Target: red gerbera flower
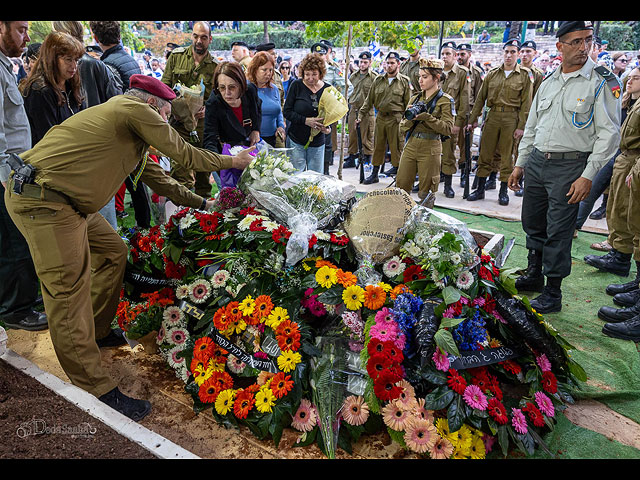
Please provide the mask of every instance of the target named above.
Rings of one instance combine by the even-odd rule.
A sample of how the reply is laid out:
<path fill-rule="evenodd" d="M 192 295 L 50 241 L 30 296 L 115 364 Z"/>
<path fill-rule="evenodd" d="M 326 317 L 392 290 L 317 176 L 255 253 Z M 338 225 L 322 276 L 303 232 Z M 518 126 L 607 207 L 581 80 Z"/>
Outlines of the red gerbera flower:
<path fill-rule="evenodd" d="M 460 375 L 458 373 L 455 369 L 449 369 L 449 373 L 447 383 L 450 388 L 459 395 L 463 395 L 464 391 L 467 386 L 466 380 Z"/>
<path fill-rule="evenodd" d="M 214 403 L 220 391 L 218 388 L 217 379 L 212 375 L 201 385 L 198 392 L 198 396 L 203 403 Z"/>
<path fill-rule="evenodd" d="M 374 382 L 374 393 L 381 401 L 390 401 L 400 397 L 404 389 L 395 384 L 402 380 L 401 376 L 389 370 L 384 370 Z"/>
<path fill-rule="evenodd" d="M 478 274 L 479 277 L 488 281 L 493 282 L 493 277 L 492 272 L 488 268 L 483 265 L 479 267 Z"/>
<path fill-rule="evenodd" d="M 230 301 L 225 308 L 225 313 L 228 318 L 230 323 L 238 320 L 242 317 L 242 313 L 239 308 L 239 302 L 235 301 Z"/>
<path fill-rule="evenodd" d="M 310 240 L 309 238 L 308 247 L 310 249 L 317 244 L 317 238 L 315 234 L 312 234 Z"/>
<path fill-rule="evenodd" d="M 200 227 L 206 233 L 213 233 L 217 228 L 219 224 L 219 218 L 222 216 L 216 212 L 208 214 L 207 213 L 203 214 L 199 214 L 196 218 L 198 218 Z"/>
<path fill-rule="evenodd" d="M 259 318 L 263 318 L 268 316 L 270 314 L 274 307 L 270 296 L 266 295 L 261 295 L 256 298 L 255 303 L 255 309 L 254 311 Z"/>
<path fill-rule="evenodd" d="M 382 373 L 391 369 L 393 362 L 387 355 L 383 354 L 374 354 L 368 359 L 367 364 L 367 371 L 370 377 L 375 381 Z"/>
<path fill-rule="evenodd" d="M 287 375 L 283 372 L 278 372 L 271 380 L 270 387 L 276 398 L 281 398 L 285 396 L 292 390 L 294 382 L 291 380 L 291 376 Z"/>
<path fill-rule="evenodd" d="M 213 317 L 213 323 L 216 328 L 221 331 L 226 330 L 230 326 L 234 319 L 227 314 L 227 308 L 221 306 L 216 312 Z"/>
<path fill-rule="evenodd" d="M 499 363 L 504 369 L 516 375 L 521 372 L 522 369 L 520 365 L 516 362 L 512 360 L 506 360 L 504 361 Z"/>
<path fill-rule="evenodd" d="M 278 243 L 285 244 L 287 239 L 291 236 L 291 231 L 287 229 L 284 225 L 281 225 L 272 231 L 272 238 L 274 242 Z"/>
<path fill-rule="evenodd" d="M 545 424 L 544 417 L 542 413 L 538 407 L 534 404 L 528 401 L 527 404 L 522 410 L 527 413 L 530 419 L 534 426 L 539 427 L 543 427 Z"/>
<path fill-rule="evenodd" d="M 240 419 L 246 418 L 249 412 L 253 408 L 255 401 L 254 394 L 248 389 L 243 390 L 239 390 L 236 396 L 233 407 L 235 416 Z"/>
<path fill-rule="evenodd" d="M 298 325 L 297 323 L 290 320 L 284 320 L 275 329 L 276 339 L 281 350 L 290 350 L 296 352 L 300 347 L 300 342 L 301 336 Z"/>
<path fill-rule="evenodd" d="M 411 265 L 404 270 L 403 275 L 403 283 L 408 283 L 406 282 L 427 278 L 421 266 L 419 265 Z"/>
<path fill-rule="evenodd" d="M 502 425 L 507 424 L 509 420 L 507 414 L 506 409 L 502 403 L 498 399 L 494 398 L 490 398 L 488 401 L 488 406 L 487 410 L 490 416 L 498 423 Z"/>
<path fill-rule="evenodd" d="M 542 383 L 543 389 L 549 393 L 554 394 L 557 392 L 557 380 L 554 374 L 550 371 L 545 371 L 542 375 Z"/>
<path fill-rule="evenodd" d="M 240 210 L 239 213 L 241 215 L 246 216 L 251 214 L 252 215 L 258 215 L 259 213 L 255 208 L 251 206 L 252 207 L 247 207 Z"/>
<path fill-rule="evenodd" d="M 330 237 L 330 241 L 338 245 L 345 245 L 350 242 L 349 241 L 349 237 L 347 235 L 337 236 L 333 233 L 331 233 Z"/>
<path fill-rule="evenodd" d="M 252 231 L 262 231 L 266 230 L 266 227 L 262 225 L 263 221 L 263 219 L 257 219 L 250 223 L 249 230 Z"/>

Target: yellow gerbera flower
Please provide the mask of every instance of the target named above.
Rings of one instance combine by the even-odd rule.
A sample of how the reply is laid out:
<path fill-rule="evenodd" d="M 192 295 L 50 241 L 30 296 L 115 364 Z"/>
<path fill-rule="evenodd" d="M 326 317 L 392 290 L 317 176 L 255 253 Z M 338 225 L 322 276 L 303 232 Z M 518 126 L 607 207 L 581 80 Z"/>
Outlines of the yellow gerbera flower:
<path fill-rule="evenodd" d="M 281 355 L 277 358 L 277 362 L 279 369 L 286 373 L 288 373 L 295 369 L 296 365 L 301 362 L 301 354 L 297 352 L 286 350 L 281 353 Z"/>
<path fill-rule="evenodd" d="M 357 310 L 362 307 L 364 300 L 364 289 L 357 285 L 353 285 L 348 287 L 343 291 L 342 298 L 344 302 L 347 309 L 352 310 Z"/>
<path fill-rule="evenodd" d="M 272 411 L 272 408 L 275 404 L 275 396 L 270 388 L 266 388 L 262 387 L 256 394 L 255 399 L 256 403 L 255 404 L 258 411 L 262 413 L 268 413 Z"/>
<path fill-rule="evenodd" d="M 473 459 L 484 459 L 486 455 L 486 451 L 484 443 L 481 436 L 474 436 L 470 448 L 470 457 Z"/>
<path fill-rule="evenodd" d="M 316 273 L 315 278 L 317 283 L 321 286 L 325 288 L 329 288 L 336 284 L 338 279 L 336 270 L 330 267 L 325 265 L 320 268 Z"/>
<path fill-rule="evenodd" d="M 200 386 L 212 375 L 214 369 L 208 368 L 200 365 L 195 368 L 194 375 L 194 380 L 197 385 Z"/>
<path fill-rule="evenodd" d="M 255 300 L 253 299 L 251 295 L 248 295 L 240 304 L 238 308 L 245 316 L 250 316 L 253 312 L 255 308 Z"/>
<path fill-rule="evenodd" d="M 219 332 L 223 335 L 228 338 L 234 334 L 238 334 L 244 331 L 248 327 L 245 321 L 241 319 L 233 322 L 228 327 L 224 332 Z"/>
<path fill-rule="evenodd" d="M 391 285 L 387 283 L 383 282 L 379 282 L 378 285 L 379 286 L 386 292 L 384 293 L 389 293 L 392 289 Z"/>
<path fill-rule="evenodd" d="M 221 392 L 216 399 L 215 404 L 215 408 L 217 413 L 221 415 L 226 415 L 233 407 L 234 400 L 236 392 L 232 389 L 226 389 Z"/>
<path fill-rule="evenodd" d="M 450 435 L 448 421 L 446 418 L 437 418 L 435 424 L 438 434 L 442 437 L 446 437 Z"/>
<path fill-rule="evenodd" d="M 266 325 L 274 330 L 282 321 L 289 319 L 288 311 L 284 308 L 280 307 L 275 307 L 271 312 L 265 321 Z"/>
<path fill-rule="evenodd" d="M 471 453 L 471 448 L 473 437 L 473 435 L 471 430 L 468 426 L 464 425 L 461 428 L 454 432 L 450 432 L 448 438 L 454 446 L 456 450 L 466 456 L 469 456 Z"/>

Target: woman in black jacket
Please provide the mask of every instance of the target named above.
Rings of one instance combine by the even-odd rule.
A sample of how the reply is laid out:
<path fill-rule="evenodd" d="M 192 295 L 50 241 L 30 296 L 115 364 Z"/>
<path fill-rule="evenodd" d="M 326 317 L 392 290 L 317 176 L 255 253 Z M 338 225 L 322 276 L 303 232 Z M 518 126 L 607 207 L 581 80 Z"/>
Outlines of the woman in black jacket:
<path fill-rule="evenodd" d="M 222 62 L 217 66 L 213 79 L 213 90 L 205 105 L 205 115 L 203 147 L 218 153 L 223 153 L 224 145 L 235 146 L 253 146 L 260 140 L 261 114 L 261 103 L 255 85 L 248 84 L 242 68 L 239 64 L 230 62 Z M 220 170 L 221 187 L 235 186 L 242 171 L 236 169 Z"/>

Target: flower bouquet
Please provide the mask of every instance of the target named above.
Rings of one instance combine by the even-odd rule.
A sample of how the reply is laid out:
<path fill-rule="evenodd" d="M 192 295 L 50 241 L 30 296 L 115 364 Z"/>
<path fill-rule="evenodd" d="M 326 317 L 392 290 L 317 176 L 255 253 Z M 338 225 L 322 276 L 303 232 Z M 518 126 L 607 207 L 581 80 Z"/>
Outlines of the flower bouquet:
<path fill-rule="evenodd" d="M 196 143 L 200 140 L 196 129 L 198 121 L 195 118 L 195 114 L 201 109 L 204 104 L 205 84 L 201 78 L 200 83 L 191 87 L 187 87 L 179 83 L 172 88 L 176 94 L 176 98 L 172 102 L 172 114 L 185 128 L 189 133 L 191 142 Z"/>
<path fill-rule="evenodd" d="M 333 86 L 330 86 L 324 89 L 319 101 L 318 108 L 318 116 L 323 119 L 323 124 L 325 127 L 333 124 L 337 122 L 347 114 L 349 108 L 346 99 L 338 89 Z M 312 127 L 309 139 L 303 148 L 307 149 L 314 137 L 321 131 Z"/>

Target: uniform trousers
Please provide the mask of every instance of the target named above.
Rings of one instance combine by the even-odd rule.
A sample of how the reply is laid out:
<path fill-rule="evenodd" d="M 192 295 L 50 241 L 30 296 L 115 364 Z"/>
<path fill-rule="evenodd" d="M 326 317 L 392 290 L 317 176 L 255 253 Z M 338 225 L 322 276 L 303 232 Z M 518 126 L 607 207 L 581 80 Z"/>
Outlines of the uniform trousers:
<path fill-rule="evenodd" d="M 373 155 L 373 143 L 375 123 L 375 117 L 372 111 L 370 114 L 364 116 L 361 120 L 360 127 L 362 146 L 362 150 L 361 154 L 368 155 Z M 348 146 L 348 155 L 356 155 L 359 151 L 358 144 L 356 120 L 358 109 L 352 108 L 349 113 L 348 118 L 349 139 Z"/>
<path fill-rule="evenodd" d="M 631 229 L 632 225 L 638 223 L 638 210 L 634 210 L 636 219 L 632 214 L 631 201 L 631 191 L 624 181 L 640 156 L 640 151 L 631 152 L 623 151 L 615 158 L 610 185 L 610 193 L 607 205 L 607 223 L 609 231 L 608 242 L 615 250 L 626 254 L 633 253 L 634 260 L 640 261 L 640 249 L 638 241 Z"/>
<path fill-rule="evenodd" d="M 42 285 L 42 294 L 54 350 L 63 369 L 73 384 L 98 397 L 115 388 L 116 384 L 102 365 L 100 350 L 96 341 L 108 334 L 116 313 L 126 265 L 127 247 L 119 235 L 99 213 L 81 214 L 68 204 L 53 202 L 7 193 L 5 199 L 9 213 L 26 240 Z"/>
<path fill-rule="evenodd" d="M 392 166 L 398 167 L 403 146 L 403 140 L 399 131 L 399 125 L 402 118 L 402 113 L 388 113 L 378 112 L 375 122 L 374 137 L 374 150 L 372 156 L 372 166 L 382 166 L 384 162 L 388 144 L 390 153 Z"/>
<path fill-rule="evenodd" d="M 637 212 L 640 211 L 640 173 L 635 167 L 632 171 L 631 186 L 629 190 L 629 207 L 628 211 L 627 224 L 631 233 L 633 236 L 634 249 L 633 254 L 635 261 L 640 261 L 640 220 Z M 636 163 L 638 160 L 638 156 L 636 153 Z"/>
<path fill-rule="evenodd" d="M 419 189 L 418 195 L 420 199 L 425 199 L 429 192 L 437 192 L 439 183 L 442 151 L 442 143 L 439 138 L 422 138 L 411 135 L 406 143 L 402 153 L 400 163 L 396 177 L 396 185 L 410 194 L 414 185 L 416 173 L 419 179 L 418 185 Z"/>
<path fill-rule="evenodd" d="M 530 154 L 525 170 L 526 179 L 522 204 L 522 225 L 526 235 L 526 248 L 532 250 L 542 251 L 543 274 L 548 277 L 563 278 L 569 275 L 571 270 L 571 250 L 579 203 L 569 204 L 567 194 L 572 183 L 580 177 L 586 165 L 586 153 L 582 159 L 546 159 L 544 153 L 534 148 Z"/>
<path fill-rule="evenodd" d="M 513 134 L 518 124 L 518 111 L 500 111 L 492 109 L 488 114 L 483 126 L 478 163 L 477 177 L 487 177 L 494 169 L 494 156 L 497 152 L 500 156 L 500 177 L 501 181 L 507 181 L 513 170 L 513 153 L 514 139 Z"/>

